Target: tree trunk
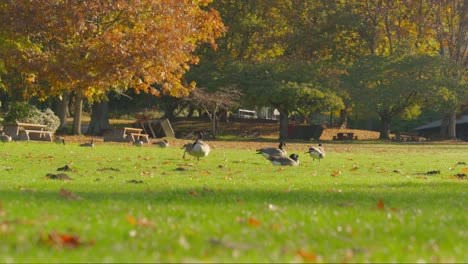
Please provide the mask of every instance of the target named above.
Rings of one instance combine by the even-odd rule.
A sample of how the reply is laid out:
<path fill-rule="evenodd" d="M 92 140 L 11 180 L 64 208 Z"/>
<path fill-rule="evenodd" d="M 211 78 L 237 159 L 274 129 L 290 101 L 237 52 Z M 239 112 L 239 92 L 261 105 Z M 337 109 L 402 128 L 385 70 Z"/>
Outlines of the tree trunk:
<path fill-rule="evenodd" d="M 444 114 L 442 119 L 441 121 L 440 134 L 440 138 L 442 139 L 446 139 L 447 137 L 448 127 L 449 123 L 449 119 L 450 119 L 448 114 Z"/>
<path fill-rule="evenodd" d="M 387 140 L 390 139 L 390 128 L 391 118 L 387 116 L 380 116 L 381 120 L 380 134 L 379 139 Z"/>
<path fill-rule="evenodd" d="M 348 113 L 346 109 L 341 109 L 340 112 L 340 126 L 343 130 L 344 129 L 348 127 Z"/>
<path fill-rule="evenodd" d="M 278 109 L 280 113 L 280 115 L 279 120 L 280 118 L 279 128 L 280 132 L 279 137 L 280 140 L 286 140 L 288 137 L 288 133 L 289 117 L 289 113 L 288 111 L 280 110 Z"/>
<path fill-rule="evenodd" d="M 456 113 L 454 110 L 453 112 L 449 114 L 449 119 L 447 133 L 447 138 L 450 139 L 456 139 Z"/>
<path fill-rule="evenodd" d="M 98 136 L 102 136 L 103 130 L 106 129 L 110 128 L 109 121 L 109 111 L 108 102 L 107 100 L 103 100 L 99 102 L 94 102 L 92 108 L 91 120 L 86 134 Z"/>
<path fill-rule="evenodd" d="M 81 120 L 82 112 L 83 100 L 83 96 L 81 91 L 80 91 L 75 94 L 75 102 L 73 122 L 73 134 L 76 135 L 81 135 Z"/>
<path fill-rule="evenodd" d="M 57 129 L 60 131 L 66 131 L 67 120 L 69 109 L 68 110 L 69 102 L 69 92 L 65 91 L 60 98 L 58 98 L 57 106 L 56 108 L 56 112 L 60 120 L 60 127 Z"/>

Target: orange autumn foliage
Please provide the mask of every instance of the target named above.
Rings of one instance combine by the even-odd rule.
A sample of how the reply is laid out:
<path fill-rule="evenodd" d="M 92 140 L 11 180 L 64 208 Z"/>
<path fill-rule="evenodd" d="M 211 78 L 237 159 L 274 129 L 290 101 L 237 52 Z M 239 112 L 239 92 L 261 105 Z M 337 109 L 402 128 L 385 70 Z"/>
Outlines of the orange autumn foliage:
<path fill-rule="evenodd" d="M 216 46 L 215 40 L 223 34 L 225 28 L 217 11 L 209 7 L 210 0 L 198 1 L 187 0 L 173 1 L 156 0 L 134 1 L 126 1 L 104 0 L 100 1 L 18 0 L 5 2 L 0 9 L 0 22 L 4 39 L 15 45 L 7 45 L 0 50 L 0 57 L 3 58 L 8 71 L 19 69 L 24 72 L 33 74 L 37 83 L 48 83 L 50 87 L 30 85 L 30 96 L 37 95 L 44 97 L 59 94 L 64 90 L 81 91 L 88 97 L 99 95 L 110 89 L 132 87 L 138 92 L 143 91 L 157 95 L 162 93 L 174 96 L 187 95 L 196 85 L 184 83 L 183 76 L 192 64 L 198 63 L 199 59 L 194 52 L 200 44 L 207 43 Z M 152 84 L 159 84 L 157 90 Z"/>

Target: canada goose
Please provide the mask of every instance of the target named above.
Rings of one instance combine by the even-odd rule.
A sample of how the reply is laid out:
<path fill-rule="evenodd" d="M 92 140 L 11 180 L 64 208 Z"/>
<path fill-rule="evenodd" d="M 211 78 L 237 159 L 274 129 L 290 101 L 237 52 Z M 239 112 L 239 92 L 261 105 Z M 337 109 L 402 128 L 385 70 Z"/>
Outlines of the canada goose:
<path fill-rule="evenodd" d="M 292 154 L 288 157 L 281 157 L 275 156 L 267 158 L 270 160 L 273 165 L 282 166 L 298 166 L 299 164 L 299 156 L 296 154 Z"/>
<path fill-rule="evenodd" d="M 210 146 L 199 139 L 198 139 L 193 143 L 186 144 L 181 148 L 185 149 L 184 151 L 183 158 L 185 158 L 185 154 L 187 153 L 197 158 L 198 161 L 201 157 L 207 157 L 210 152 Z"/>
<path fill-rule="evenodd" d="M 162 148 L 165 148 L 169 146 L 169 142 L 168 141 L 164 139 L 165 140 L 154 142 L 153 144 L 158 146 Z"/>
<path fill-rule="evenodd" d="M 58 137 L 53 141 L 57 144 L 61 144 L 65 145 L 65 142 L 64 138 L 60 137 Z"/>
<path fill-rule="evenodd" d="M 79 145 L 79 146 L 84 147 L 90 147 L 94 148 L 94 139 L 90 139 L 92 140 L 88 143 L 84 143 Z"/>
<path fill-rule="evenodd" d="M 139 139 L 136 139 L 133 143 L 134 146 L 138 147 L 142 147 L 144 144 L 144 142 L 140 139 L 142 138 L 137 138 Z"/>
<path fill-rule="evenodd" d="M 286 146 L 286 143 L 283 141 L 281 141 L 278 148 L 270 147 L 263 148 L 255 150 L 257 151 L 257 154 L 261 154 L 262 155 L 266 158 L 268 159 L 268 158 L 276 156 L 277 157 L 287 157 L 287 153 L 286 152 L 283 148 L 283 146 Z"/>
<path fill-rule="evenodd" d="M 314 162 L 317 158 L 319 161 L 325 157 L 325 151 L 322 145 L 323 144 L 318 144 L 318 146 L 316 147 L 310 147 L 307 153 L 311 154 L 310 155 L 313 159 Z"/>
<path fill-rule="evenodd" d="M 8 135 L 3 132 L 2 132 L 0 136 L 0 140 L 4 143 L 9 142 L 13 141 L 12 140 L 11 136 Z"/>

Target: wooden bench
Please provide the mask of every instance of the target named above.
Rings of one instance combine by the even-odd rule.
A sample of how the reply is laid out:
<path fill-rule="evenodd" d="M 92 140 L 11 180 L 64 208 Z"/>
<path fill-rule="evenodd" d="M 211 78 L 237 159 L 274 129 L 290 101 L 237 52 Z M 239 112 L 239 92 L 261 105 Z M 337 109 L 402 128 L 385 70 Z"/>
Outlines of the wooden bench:
<path fill-rule="evenodd" d="M 28 140 L 28 142 L 31 138 L 29 134 L 38 134 L 40 139 L 44 138 L 46 140 L 52 142 L 53 140 L 53 135 L 54 133 L 50 131 L 31 130 L 30 130 L 24 130 L 24 137 L 21 136 L 22 134 L 21 135 L 20 133 L 20 138 L 24 138 L 24 140 Z"/>
<path fill-rule="evenodd" d="M 135 142 L 137 138 L 138 139 L 142 139 L 143 142 L 148 143 L 149 143 L 149 136 L 148 134 L 136 133 L 130 133 L 130 137 L 131 137 L 133 142 Z"/>
<path fill-rule="evenodd" d="M 127 142 L 135 142 L 136 139 L 141 138 L 142 138 L 143 142 L 149 143 L 149 136 L 150 135 L 143 133 L 143 129 L 137 128 L 127 127 L 123 127 L 125 128 L 116 128 L 110 131 L 107 131 L 104 137 L 104 141 Z"/>
<path fill-rule="evenodd" d="M 22 123 L 16 123 L 16 132 L 19 137 L 20 140 L 31 140 L 31 138 L 30 134 L 34 135 L 38 135 L 33 137 L 33 139 L 50 141 L 51 142 L 53 141 L 52 136 L 53 138 L 54 133 L 55 132 L 43 130 L 47 128 L 47 126 L 45 125 L 38 124 Z"/>

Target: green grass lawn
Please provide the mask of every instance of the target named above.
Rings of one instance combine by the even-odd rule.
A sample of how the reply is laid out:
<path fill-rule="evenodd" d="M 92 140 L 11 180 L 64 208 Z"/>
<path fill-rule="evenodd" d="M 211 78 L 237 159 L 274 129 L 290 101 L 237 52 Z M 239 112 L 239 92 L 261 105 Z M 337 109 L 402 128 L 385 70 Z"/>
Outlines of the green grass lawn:
<path fill-rule="evenodd" d="M 288 151 L 300 154 L 301 166 L 278 168 L 251 150 L 216 147 L 208 157 L 198 162 L 194 159 L 183 160 L 180 146 L 164 149 L 148 146 L 138 148 L 122 144 L 99 144 L 93 149 L 70 144 L 65 146 L 38 142 L 14 142 L 0 145 L 0 262 L 275 262 L 468 262 L 466 247 L 468 239 L 466 190 L 468 181 L 454 175 L 468 172 L 468 145 L 327 144 L 327 157 L 319 163 L 312 163 L 305 144 L 289 144 Z M 64 173 L 73 179 L 68 181 L 45 179 L 47 173 Z M 71 172 L 56 171 L 67 164 Z M 441 173 L 426 174 L 433 170 Z"/>

